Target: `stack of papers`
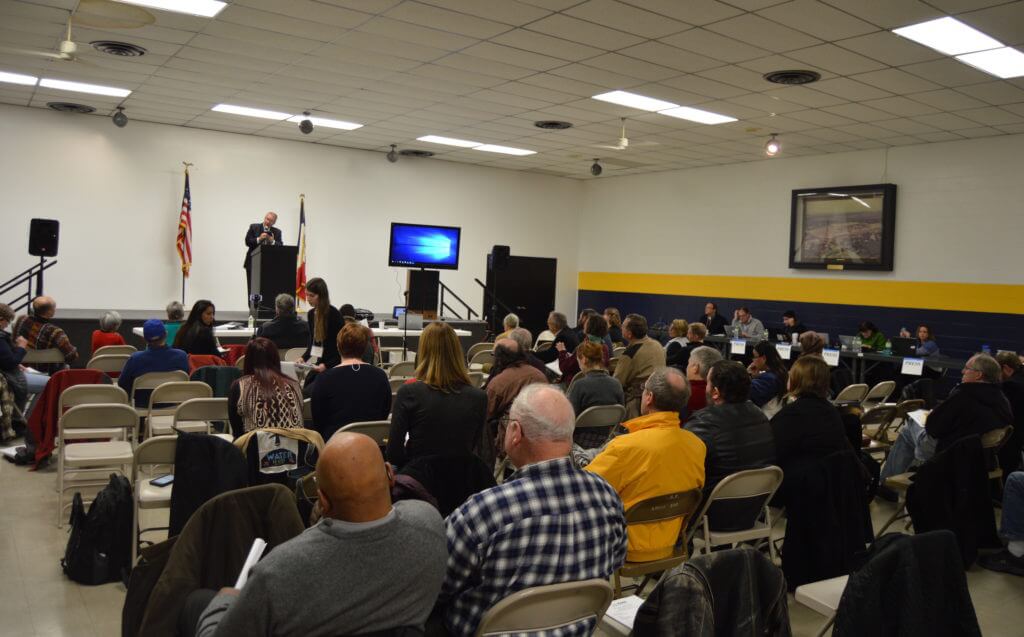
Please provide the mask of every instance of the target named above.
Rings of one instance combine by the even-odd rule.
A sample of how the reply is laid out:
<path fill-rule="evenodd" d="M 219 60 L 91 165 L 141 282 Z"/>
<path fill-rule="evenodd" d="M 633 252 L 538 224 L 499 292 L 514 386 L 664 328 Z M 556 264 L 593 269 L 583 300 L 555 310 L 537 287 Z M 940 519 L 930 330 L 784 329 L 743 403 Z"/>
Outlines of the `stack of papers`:
<path fill-rule="evenodd" d="M 632 630 L 637 612 L 645 600 L 637 595 L 633 595 L 626 597 L 613 600 L 611 604 L 606 612 L 606 616 L 627 627 Z"/>

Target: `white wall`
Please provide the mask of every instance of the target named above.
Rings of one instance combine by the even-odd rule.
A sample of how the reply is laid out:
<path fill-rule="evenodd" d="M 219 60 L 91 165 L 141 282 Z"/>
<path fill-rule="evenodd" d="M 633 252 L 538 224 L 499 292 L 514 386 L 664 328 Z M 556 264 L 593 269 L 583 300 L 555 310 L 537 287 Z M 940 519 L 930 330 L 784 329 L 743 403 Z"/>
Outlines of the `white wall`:
<path fill-rule="evenodd" d="M 80 116 L 14 106 L 0 106 L 0 187 L 4 249 L 0 254 L 0 280 L 32 265 L 27 250 L 29 220 L 35 216 L 61 220 L 59 263 L 47 273 L 46 290 L 65 308 L 155 309 L 180 296 L 180 278 L 174 244 L 183 186 L 182 160 L 193 162 L 192 176 L 194 265 L 187 292 L 188 301 L 210 297 L 220 309 L 245 309 L 243 233 L 268 210 L 278 211 L 286 244 L 296 243 L 299 193 L 306 195 L 309 276 L 324 276 L 331 288 L 332 301 L 385 311 L 402 302 L 406 271 L 386 267 L 390 221 L 462 226 L 462 243 L 459 271 L 442 271 L 441 279 L 479 311 L 483 294 L 472 278 L 485 278 L 485 257 L 494 243 L 511 245 L 513 255 L 558 257 L 557 305 L 574 307 L 577 270 L 575 248 L 565 242 L 575 234 L 583 184 L 573 180 L 432 160 L 403 159 L 394 165 L 381 154 L 302 142 L 272 139 L 132 121 L 125 129 L 115 128 L 106 117 Z"/>
<path fill-rule="evenodd" d="M 978 282 L 1020 284 L 1024 279 L 1018 266 L 1024 227 L 1024 135 L 1013 135 L 906 147 L 797 158 L 779 158 L 740 164 L 588 181 L 581 206 L 586 218 L 579 234 L 579 269 L 583 271 L 819 277 L 880 278 L 913 281 Z M 866 184 L 897 183 L 897 200 L 894 269 L 893 273 L 797 271 L 788 268 L 791 189 Z M 641 248 L 626 248 L 620 233 L 631 227 L 630 235 Z"/>

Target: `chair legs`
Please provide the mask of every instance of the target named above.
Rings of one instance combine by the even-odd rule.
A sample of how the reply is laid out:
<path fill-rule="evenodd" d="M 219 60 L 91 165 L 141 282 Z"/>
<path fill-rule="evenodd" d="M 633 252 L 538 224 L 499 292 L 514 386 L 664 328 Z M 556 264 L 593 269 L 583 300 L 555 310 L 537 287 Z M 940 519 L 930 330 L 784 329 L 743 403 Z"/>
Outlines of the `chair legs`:
<path fill-rule="evenodd" d="M 896 505 L 896 509 L 893 514 L 889 517 L 875 536 L 875 540 L 881 537 L 888 528 L 899 519 L 908 517 L 910 515 L 906 510 L 906 500 L 905 495 L 901 494 Z"/>

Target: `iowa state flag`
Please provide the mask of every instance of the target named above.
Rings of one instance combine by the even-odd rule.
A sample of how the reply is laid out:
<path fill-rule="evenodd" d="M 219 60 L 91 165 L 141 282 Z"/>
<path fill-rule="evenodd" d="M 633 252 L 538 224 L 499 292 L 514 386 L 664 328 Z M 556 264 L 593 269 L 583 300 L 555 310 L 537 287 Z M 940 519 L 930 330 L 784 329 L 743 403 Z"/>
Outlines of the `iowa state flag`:
<path fill-rule="evenodd" d="M 306 223 L 304 209 L 304 195 L 300 199 L 300 216 L 298 236 L 298 246 L 296 272 L 296 286 L 295 293 L 297 302 L 307 301 L 306 288 Z"/>

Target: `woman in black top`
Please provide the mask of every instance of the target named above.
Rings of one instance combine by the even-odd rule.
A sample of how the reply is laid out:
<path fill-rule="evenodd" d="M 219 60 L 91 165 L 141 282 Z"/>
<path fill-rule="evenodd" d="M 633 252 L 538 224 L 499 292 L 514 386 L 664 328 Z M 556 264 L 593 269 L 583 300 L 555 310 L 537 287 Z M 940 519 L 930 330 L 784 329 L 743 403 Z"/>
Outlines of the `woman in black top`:
<path fill-rule="evenodd" d="M 195 302 L 185 323 L 181 325 L 175 337 L 173 347 L 182 350 L 191 355 L 206 355 L 221 356 L 219 345 L 213 331 L 213 325 L 215 318 L 215 305 L 209 300 L 202 299 Z"/>
<path fill-rule="evenodd" d="M 618 346 L 625 343 L 621 328 L 621 318 L 619 310 L 613 307 L 609 307 L 604 309 L 604 317 L 608 325 L 608 334 L 614 346 Z"/>
<path fill-rule="evenodd" d="M 362 358 L 370 339 L 370 329 L 355 322 L 344 325 L 337 337 L 337 347 L 341 356 L 340 364 L 322 373 L 313 388 L 311 403 L 314 429 L 327 441 L 339 428 L 354 422 L 386 420 L 391 410 L 392 396 L 390 384 L 386 372 L 370 364 L 366 364 Z"/>
<path fill-rule="evenodd" d="M 482 442 L 493 445 L 493 441 L 481 441 L 487 408 L 487 397 L 484 391 L 472 385 L 468 375 L 462 348 L 454 331 L 447 323 L 433 322 L 424 329 L 420 338 L 417 355 L 416 382 L 403 385 L 398 391 L 393 409 L 386 455 L 388 461 L 399 467 L 415 457 L 431 455 L 468 455 Z"/>
<path fill-rule="evenodd" d="M 310 330 L 310 342 L 301 360 L 315 365 L 315 371 L 321 373 L 339 364 L 341 359 L 337 347 L 337 336 L 344 324 L 341 313 L 330 304 L 329 292 L 326 284 L 322 278 L 314 278 L 309 280 L 306 287 L 307 299 L 311 307 L 307 314 Z M 317 375 L 312 373 L 307 376 L 306 385 L 310 385 Z"/>

